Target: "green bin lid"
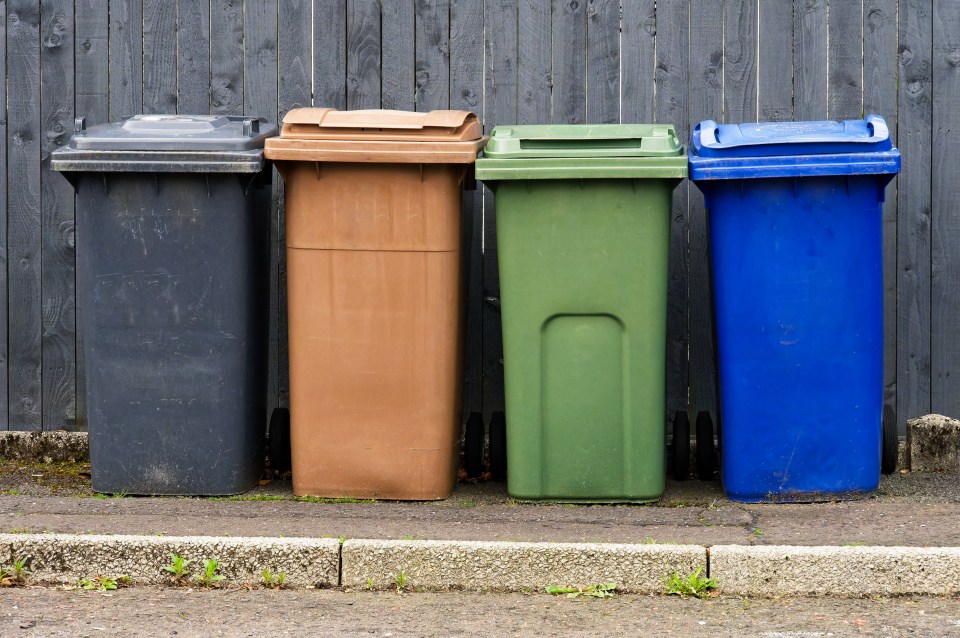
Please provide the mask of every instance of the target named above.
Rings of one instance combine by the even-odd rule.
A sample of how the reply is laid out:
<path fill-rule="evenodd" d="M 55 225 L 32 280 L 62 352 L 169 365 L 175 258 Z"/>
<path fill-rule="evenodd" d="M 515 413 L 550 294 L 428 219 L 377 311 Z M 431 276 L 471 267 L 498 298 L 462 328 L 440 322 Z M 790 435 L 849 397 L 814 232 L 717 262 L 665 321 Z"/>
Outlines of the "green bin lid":
<path fill-rule="evenodd" d="M 674 126 L 666 124 L 587 124 L 583 125 L 509 125 L 496 127 L 476 167 L 476 178 L 487 180 L 593 178 L 682 178 L 687 176 L 687 160 Z"/>

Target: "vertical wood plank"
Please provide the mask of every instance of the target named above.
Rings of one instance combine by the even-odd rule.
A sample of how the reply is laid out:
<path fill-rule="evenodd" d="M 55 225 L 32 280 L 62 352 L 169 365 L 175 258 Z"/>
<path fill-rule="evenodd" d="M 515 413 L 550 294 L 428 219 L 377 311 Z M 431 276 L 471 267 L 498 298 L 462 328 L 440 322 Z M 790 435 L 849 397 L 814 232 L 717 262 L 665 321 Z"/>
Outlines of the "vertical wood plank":
<path fill-rule="evenodd" d="M 690 414 L 695 415 L 700 411 L 709 411 L 716 415 L 716 378 L 713 342 L 710 275 L 708 264 L 709 244 L 704 198 L 699 189 L 685 183 L 680 187 L 689 189 L 688 237 L 688 308 L 689 362 L 688 377 Z M 689 119 L 692 125 L 706 118 L 716 119 L 724 116 L 724 38 L 725 2 L 701 4 L 690 16 L 690 30 L 692 35 L 690 43 L 689 78 Z M 732 53 L 737 51 L 739 15 L 731 7 L 730 40 Z M 743 87 L 733 86 L 732 97 L 743 91 Z"/>
<path fill-rule="evenodd" d="M 210 0 L 210 107 L 212 113 L 239 115 L 243 114 L 244 100 L 244 4 L 243 0 Z"/>
<path fill-rule="evenodd" d="M 41 208 L 42 400 L 42 422 L 44 430 L 63 429 L 76 430 L 76 359 L 74 197 L 73 189 L 63 176 L 49 170 L 49 154 L 68 140 L 73 130 L 74 110 L 74 0 L 41 0 L 41 9 L 41 122 L 42 138 Z"/>
<path fill-rule="evenodd" d="M 930 292 L 931 258 L 932 40 L 931 4 L 929 0 L 901 0 L 899 11 L 898 145 L 903 159 L 902 173 L 899 179 L 898 198 L 897 364 L 897 413 L 900 421 L 930 413 L 931 383 L 930 336 L 931 318 Z"/>
<path fill-rule="evenodd" d="M 313 14 L 315 39 L 313 64 L 314 82 L 314 106 L 342 109 L 346 108 L 347 64 L 346 35 L 347 0 L 314 0 Z M 388 11 L 387 6 L 408 0 L 384 0 L 384 12 Z M 406 70 L 412 77 L 412 53 Z M 385 31 L 392 26 L 384 24 Z M 412 93 L 412 78 L 410 84 Z"/>
<path fill-rule="evenodd" d="M 846 0 L 842 2 L 832 2 L 829 6 L 829 61 L 828 114 L 831 119 L 860 119 L 863 113 L 863 88 L 862 84 L 863 64 L 863 4 L 861 0 Z"/>
<path fill-rule="evenodd" d="M 518 124 L 541 124 L 550 122 L 551 112 L 552 70 L 552 56 L 551 45 L 552 33 L 550 4 L 539 0 L 520 0 L 518 8 L 518 58 L 517 71 L 519 96 L 518 109 Z"/>
<path fill-rule="evenodd" d="M 615 123 L 620 121 L 620 0 L 588 0 L 587 9 L 587 72 L 586 76 L 587 92 L 587 121 L 591 123 Z"/>
<path fill-rule="evenodd" d="M 628 0 L 623 3 L 622 50 L 622 90 L 621 121 L 625 123 L 643 123 L 655 121 L 654 81 L 656 68 L 655 47 L 657 29 L 654 0 Z"/>
<path fill-rule="evenodd" d="M 175 113 L 177 109 L 177 75 L 176 4 L 166 0 L 143 0 L 142 46 L 143 50 L 143 111 L 147 113 Z"/>
<path fill-rule="evenodd" d="M 244 8 L 244 112 L 250 115 L 264 117 L 273 122 L 277 122 L 278 106 L 278 63 L 277 58 L 278 12 L 277 4 L 271 0 L 246 0 Z M 280 312 L 279 262 L 285 258 L 285 246 L 280 242 L 279 195 L 281 183 L 275 169 L 273 175 L 273 189 L 271 201 L 270 278 L 267 392 L 267 415 L 282 404 L 280 398 L 280 336 L 279 332 Z"/>
<path fill-rule="evenodd" d="M 416 0 L 415 38 L 416 58 L 416 93 L 415 98 L 416 110 L 423 111 L 448 108 L 450 102 L 449 87 L 450 89 L 449 31 L 450 9 L 449 0 Z"/>
<path fill-rule="evenodd" d="M 586 73 L 586 0 L 553 0 L 552 20 L 553 26 L 553 64 L 552 121 L 558 123 L 586 123 L 586 89 L 584 80 Z"/>
<path fill-rule="evenodd" d="M 142 3 L 125 0 L 109 0 L 109 120 L 114 121 L 143 112 L 143 98 Z"/>
<path fill-rule="evenodd" d="M 8 307 L 14 310 L 8 321 L 9 357 L 8 371 L 9 413 L 9 430 L 40 430 L 42 426 L 41 309 L 41 144 L 42 138 L 40 92 L 40 18 L 39 3 L 31 0 L 10 0 L 7 5 L 7 101 L 8 135 L 7 146 L 8 194 Z"/>
<path fill-rule="evenodd" d="M 864 31 L 863 54 L 864 76 L 863 84 L 865 113 L 879 113 L 886 119 L 892 139 L 897 139 L 897 0 L 867 0 L 864 6 Z M 883 210 L 884 334 L 884 404 L 893 407 L 896 417 L 897 369 L 897 179 L 887 186 Z M 897 422 L 905 431 L 905 422 L 897 417 Z"/>
<path fill-rule="evenodd" d="M 779 2 L 759 1 L 759 40 L 758 119 L 762 121 L 792 121 L 794 117 L 794 37 L 793 33 L 794 13 L 794 6 L 792 2 Z"/>
<path fill-rule="evenodd" d="M 666 369 L 666 395 L 667 417 L 671 418 L 676 410 L 686 409 L 688 384 L 687 277 L 688 188 L 685 182 L 674 191 L 673 198 L 669 264 Z M 657 122 L 676 125 L 679 139 L 685 143 L 689 136 L 688 83 L 688 48 L 689 44 L 688 3 L 682 0 L 660 1 L 657 5 L 656 21 L 657 27 L 656 50 L 656 104 L 655 117 Z"/>
<path fill-rule="evenodd" d="M 417 63 L 415 45 L 420 34 L 416 30 L 416 26 L 414 0 L 383 0 L 382 31 L 382 78 L 381 97 L 382 107 L 388 109 L 415 110 L 417 81 L 416 74 Z"/>
<path fill-rule="evenodd" d="M 723 103 L 724 121 L 732 123 L 756 121 L 758 114 L 758 92 L 757 55 L 759 34 L 758 19 L 759 0 L 725 0 L 725 23 Z"/>
<path fill-rule="evenodd" d="M 210 48 L 211 44 L 210 17 L 210 0 L 177 0 L 177 112 L 185 114 L 205 114 L 210 112 Z"/>
<path fill-rule="evenodd" d="M 797 120 L 822 120 L 827 118 L 828 112 L 827 97 L 828 77 L 828 29 L 827 0 L 794 0 L 794 112 Z"/>
<path fill-rule="evenodd" d="M 957 98 L 960 94 L 960 5 L 951 0 L 933 0 L 933 24 L 932 183 L 931 199 L 937 209 L 933 217 L 931 251 L 932 264 L 931 299 L 931 411 L 951 415 L 960 413 L 960 339 L 957 328 L 957 319 L 960 315 L 960 295 L 957 290 L 957 283 L 960 279 L 960 257 L 957 252 L 957 243 L 960 238 L 960 153 L 957 149 L 957 141 L 960 136 L 960 116 L 957 109 Z"/>
<path fill-rule="evenodd" d="M 509 124 L 517 121 L 518 105 L 517 67 L 518 63 L 518 0 L 487 0 L 484 9 L 485 59 L 485 87 L 484 116 L 486 129 L 490 132 L 498 123 Z M 487 421 L 491 412 L 503 410 L 503 356 L 501 322 L 499 307 L 485 301 L 483 305 L 483 375 L 482 404 L 484 417 Z M 500 298 L 495 206 L 494 196 L 485 186 L 483 192 L 484 221 L 483 296 L 486 300 Z"/>
<path fill-rule="evenodd" d="M 7 251 L 8 214 L 7 202 L 8 198 L 8 158 L 7 151 L 8 113 L 6 107 L 0 110 L 0 156 L 3 160 L 0 170 L 0 431 L 8 429 L 8 347 L 7 343 L 8 325 L 8 274 Z M 7 105 L 7 0 L 0 0 L 0 104 Z"/>
<path fill-rule="evenodd" d="M 348 0 L 347 11 L 347 108 L 352 109 L 370 109 L 381 108 L 381 14 L 378 0 Z"/>
<path fill-rule="evenodd" d="M 482 350 L 483 266 L 482 243 L 483 202 L 482 190 L 479 186 L 474 190 L 464 192 L 462 210 L 462 245 L 465 268 L 466 294 L 466 329 L 463 410 L 464 423 L 470 413 L 482 411 L 481 392 Z M 452 0 L 450 8 L 450 109 L 470 110 L 483 119 L 483 4 L 470 0 Z"/>

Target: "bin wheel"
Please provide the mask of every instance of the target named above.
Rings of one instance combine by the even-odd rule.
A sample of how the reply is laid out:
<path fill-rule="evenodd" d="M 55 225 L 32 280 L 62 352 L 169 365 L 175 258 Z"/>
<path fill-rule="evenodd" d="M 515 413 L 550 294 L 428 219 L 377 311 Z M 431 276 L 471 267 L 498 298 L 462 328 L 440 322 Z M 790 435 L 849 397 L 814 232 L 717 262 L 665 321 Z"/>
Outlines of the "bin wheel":
<path fill-rule="evenodd" d="M 483 469 L 484 437 L 484 425 L 481 413 L 471 413 L 467 421 L 464 442 L 464 468 L 468 478 L 476 478 L 482 475 Z"/>
<path fill-rule="evenodd" d="M 685 480 L 689 479 L 690 433 L 689 420 L 686 411 L 676 411 L 673 422 L 673 436 L 671 449 L 672 475 L 675 480 Z"/>
<path fill-rule="evenodd" d="M 291 471 L 290 419 L 289 409 L 283 408 L 276 408 L 272 413 L 269 426 L 269 455 L 271 468 L 281 474 Z"/>
<path fill-rule="evenodd" d="M 881 472 L 884 474 L 891 474 L 896 471 L 898 456 L 898 440 L 897 425 L 892 406 L 886 404 L 883 409 L 882 426 L 882 443 Z"/>
<path fill-rule="evenodd" d="M 699 479 L 704 481 L 713 479 L 716 466 L 716 454 L 714 440 L 714 431 L 712 419 L 709 412 L 702 411 L 698 413 L 696 424 L 696 440 L 697 444 L 696 457 L 696 468 Z"/>
<path fill-rule="evenodd" d="M 502 481 L 506 479 L 507 465 L 506 440 L 506 424 L 504 412 L 493 412 L 489 426 L 489 444 L 490 470 L 493 480 L 498 481 Z"/>

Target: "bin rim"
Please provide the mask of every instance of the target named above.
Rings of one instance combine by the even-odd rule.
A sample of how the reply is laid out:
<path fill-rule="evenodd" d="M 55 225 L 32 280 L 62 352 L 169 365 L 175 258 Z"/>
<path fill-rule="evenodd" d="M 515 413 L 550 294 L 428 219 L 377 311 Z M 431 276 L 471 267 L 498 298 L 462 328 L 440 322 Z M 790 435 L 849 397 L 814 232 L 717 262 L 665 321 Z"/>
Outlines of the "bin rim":
<path fill-rule="evenodd" d="M 475 178 L 488 182 L 518 180 L 595 179 L 651 179 L 680 180 L 688 176 L 688 163 L 686 154 L 672 157 L 639 157 L 631 158 L 615 157 L 571 158 L 535 158 L 529 159 L 480 157 L 475 165 Z"/>
<path fill-rule="evenodd" d="M 691 153 L 689 157 L 689 176 L 692 181 L 699 182 L 718 180 L 845 176 L 885 176 L 889 179 L 901 171 L 901 157 L 897 148 L 886 151 L 873 153 L 849 153 L 814 155 L 792 155 L 756 157 L 704 158 Z"/>
<path fill-rule="evenodd" d="M 264 160 L 263 150 L 210 152 L 206 151 L 86 151 L 64 146 L 53 151 L 50 156 L 50 169 L 56 171 L 66 173 L 82 172 L 133 173 L 153 172 L 159 173 L 258 173 L 269 164 Z"/>
<path fill-rule="evenodd" d="M 491 133 L 491 138 L 484 152 L 485 157 L 492 159 L 531 159 L 618 158 L 680 157 L 683 153 L 683 147 L 672 124 L 535 124 L 531 125 L 499 125 Z"/>

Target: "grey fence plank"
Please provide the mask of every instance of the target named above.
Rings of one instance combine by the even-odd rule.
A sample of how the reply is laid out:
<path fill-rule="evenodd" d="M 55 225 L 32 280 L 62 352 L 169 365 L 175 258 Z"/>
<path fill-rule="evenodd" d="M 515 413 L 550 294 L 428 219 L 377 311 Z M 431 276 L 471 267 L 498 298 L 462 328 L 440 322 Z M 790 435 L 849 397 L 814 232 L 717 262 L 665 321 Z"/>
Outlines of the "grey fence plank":
<path fill-rule="evenodd" d="M 8 190 L 7 174 L 8 170 L 7 139 L 7 109 L 0 110 L 0 156 L 3 160 L 0 170 L 0 430 L 8 430 L 8 353 L 7 336 L 8 314 L 8 277 L 7 244 L 8 210 L 7 206 Z M 7 105 L 7 76 L 7 0 L 0 0 L 0 104 Z"/>
<path fill-rule="evenodd" d="M 960 334 L 957 329 L 957 318 L 960 314 L 960 297 L 957 293 L 957 283 L 960 279 L 960 257 L 957 250 L 957 240 L 960 236 L 960 153 L 956 149 L 957 134 L 960 130 L 960 116 L 957 109 L 957 98 L 960 94 L 960 7 L 952 0 L 933 0 L 933 53 L 932 156 L 932 201 L 937 208 L 932 220 L 931 343 L 931 411 L 949 415 L 960 414 Z"/>
<path fill-rule="evenodd" d="M 685 183 L 680 186 L 689 190 L 688 270 L 689 392 L 689 408 L 692 415 L 707 410 L 717 417 L 716 383 L 708 258 L 709 254 L 709 240 L 703 194 L 691 184 Z M 690 39 L 689 82 L 689 119 L 692 125 L 706 118 L 714 119 L 724 117 L 724 3 L 708 3 L 698 7 L 690 16 L 690 31 L 697 36 Z M 740 27 L 737 23 L 741 16 L 732 10 L 727 28 L 732 52 L 736 52 Z M 745 87 L 737 86 L 735 75 L 731 80 L 731 96 L 737 102 L 743 101 L 734 97 L 745 92 Z"/>
<path fill-rule="evenodd" d="M 667 416 L 671 418 L 675 411 L 687 408 L 688 369 L 687 294 L 687 271 L 688 189 L 682 185 L 674 191 L 673 198 L 669 267 L 666 364 L 666 398 Z M 688 48 L 689 42 L 688 7 L 686 2 L 675 0 L 664 2 L 657 3 L 656 21 L 657 27 L 656 54 L 656 122 L 676 125 L 678 134 L 685 143 L 689 135 L 688 84 Z"/>
<path fill-rule="evenodd" d="M 143 58 L 143 111 L 147 113 L 177 113 L 177 40 L 176 36 L 177 4 L 167 0 L 143 0 L 143 29 L 142 36 Z"/>
<path fill-rule="evenodd" d="M 449 90 L 450 84 L 449 35 L 450 6 L 448 0 L 416 0 L 416 47 L 416 92 L 415 99 L 417 111 L 425 111 L 448 108 L 450 100 Z"/>
<path fill-rule="evenodd" d="M 39 2 L 27 0 L 9 0 L 7 7 L 7 98 L 8 136 L 7 143 L 8 197 L 8 307 L 14 310 L 8 321 L 9 357 L 8 362 L 9 428 L 17 430 L 38 430 L 42 428 L 41 409 L 42 350 L 41 345 L 41 146 L 40 63 Z"/>
<path fill-rule="evenodd" d="M 903 156 L 903 170 L 899 179 L 898 198 L 897 367 L 897 413 L 900 421 L 930 412 L 931 375 L 930 344 L 931 309 L 930 302 L 931 252 L 931 174 L 932 66 L 931 4 L 929 0 L 901 0 L 899 11 L 898 145 Z"/>
<path fill-rule="evenodd" d="M 552 121 L 558 123 L 586 123 L 586 89 L 584 79 L 586 75 L 586 3 L 582 0 L 553 0 L 552 18 L 553 42 L 553 61 Z"/>
<path fill-rule="evenodd" d="M 518 103 L 517 122 L 524 124 L 538 124 L 550 122 L 551 113 L 552 69 L 551 39 L 552 35 L 551 10 L 550 4 L 539 0 L 520 0 L 518 7 L 518 64 L 517 68 L 518 88 Z"/>
<path fill-rule="evenodd" d="M 74 196 L 72 187 L 62 176 L 49 170 L 49 153 L 67 141 L 73 131 L 74 111 L 74 6 L 73 0 L 41 0 L 41 129 L 43 133 L 41 148 L 43 163 L 41 178 L 41 222 L 42 392 L 42 422 L 44 430 L 62 429 L 75 430 L 77 426 L 76 409 L 76 352 Z"/>
<path fill-rule="evenodd" d="M 205 114 L 210 112 L 210 51 L 211 47 L 210 14 L 210 0 L 177 0 L 177 112 L 185 114 Z"/>
<path fill-rule="evenodd" d="M 314 0 L 314 58 L 313 62 L 314 84 L 314 106 L 342 109 L 347 107 L 347 57 L 346 40 L 347 0 Z M 387 4 L 393 4 L 403 0 L 384 0 L 384 12 Z M 412 74 L 412 56 L 411 58 L 408 72 Z M 390 29 L 388 25 L 384 24 L 384 30 Z"/>
<path fill-rule="evenodd" d="M 724 61 L 723 65 L 724 79 L 723 89 L 724 97 L 724 121 L 729 122 L 756 121 L 758 114 L 758 88 L 757 57 L 759 34 L 758 16 L 760 0 L 726 0 L 724 21 L 725 27 Z"/>
<path fill-rule="evenodd" d="M 143 68 L 142 3 L 125 0 L 109 0 L 109 119 L 113 121 L 142 112 L 143 108 Z"/>
<path fill-rule="evenodd" d="M 379 108 L 381 104 L 381 16 L 379 0 L 348 0 L 347 11 L 347 107 L 351 109 Z"/>
<path fill-rule="evenodd" d="M 487 0 L 484 9 L 485 56 L 485 88 L 484 117 L 487 130 L 491 130 L 498 124 L 516 123 L 518 112 L 518 65 L 524 61 L 518 58 L 518 0 Z M 483 306 L 482 328 L 483 332 L 483 374 L 482 403 L 485 420 L 494 411 L 503 410 L 503 356 L 501 322 L 499 307 L 485 302 Z M 483 295 L 485 299 L 500 298 L 496 228 L 495 201 L 490 190 L 483 186 L 484 233 L 483 276 Z"/>
<path fill-rule="evenodd" d="M 827 98 L 828 84 L 828 27 L 827 0 L 794 0 L 794 107 L 796 120 L 819 120 L 826 119 L 828 110 Z"/>
<path fill-rule="evenodd" d="M 466 329 L 463 410 L 464 421 L 471 412 L 481 412 L 482 358 L 483 261 L 482 246 L 483 200 L 481 187 L 464 193 L 462 209 L 462 247 L 464 251 L 466 294 Z M 483 4 L 470 0 L 452 0 L 450 10 L 450 108 L 468 110 L 483 118 Z"/>
<path fill-rule="evenodd" d="M 621 80 L 620 41 L 620 0 L 588 0 L 587 11 L 587 67 L 586 71 L 587 97 L 587 121 L 591 123 L 615 123 L 620 121 L 620 84 Z"/>
<path fill-rule="evenodd" d="M 416 110 L 416 90 L 417 86 L 416 71 L 415 43 L 420 35 L 416 28 L 414 0 L 382 0 L 382 66 L 381 101 L 383 109 Z"/>
<path fill-rule="evenodd" d="M 654 0 L 632 0 L 623 3 L 621 55 L 623 72 L 621 81 L 622 89 L 621 121 L 625 123 L 645 123 L 654 121 L 655 114 L 654 85 L 655 66 L 656 18 L 654 7 Z"/>
<path fill-rule="evenodd" d="M 863 90 L 864 109 L 866 113 L 878 113 L 885 117 L 893 140 L 897 137 L 897 0 L 868 0 L 864 6 L 864 20 L 863 63 L 864 73 Z M 897 367 L 897 179 L 888 184 L 883 211 L 884 299 L 884 404 L 893 407 L 896 417 Z M 905 421 L 896 418 L 901 429 L 905 431 Z"/>
<path fill-rule="evenodd" d="M 759 1 L 759 37 L 758 118 L 763 121 L 791 121 L 794 117 L 794 44 L 793 32 L 794 10 L 792 2 L 779 2 Z"/>
<path fill-rule="evenodd" d="M 862 84 L 863 64 L 863 0 L 845 0 L 841 2 L 831 2 L 829 8 L 829 57 L 828 114 L 831 119 L 856 119 L 862 117 L 863 107 L 863 88 Z"/>
<path fill-rule="evenodd" d="M 244 9 L 244 110 L 246 114 L 264 117 L 273 122 L 277 122 L 278 106 L 278 63 L 277 58 L 278 12 L 277 3 L 270 0 L 247 0 Z M 271 202 L 270 277 L 267 395 L 267 414 L 280 406 L 280 337 L 279 332 L 280 310 L 279 261 L 285 257 L 285 247 L 279 240 L 279 219 L 278 200 L 281 183 L 275 169 L 273 175 L 273 192 Z"/>
<path fill-rule="evenodd" d="M 213 113 L 238 115 L 243 114 L 244 100 L 244 0 L 210 0 L 210 106 Z"/>

